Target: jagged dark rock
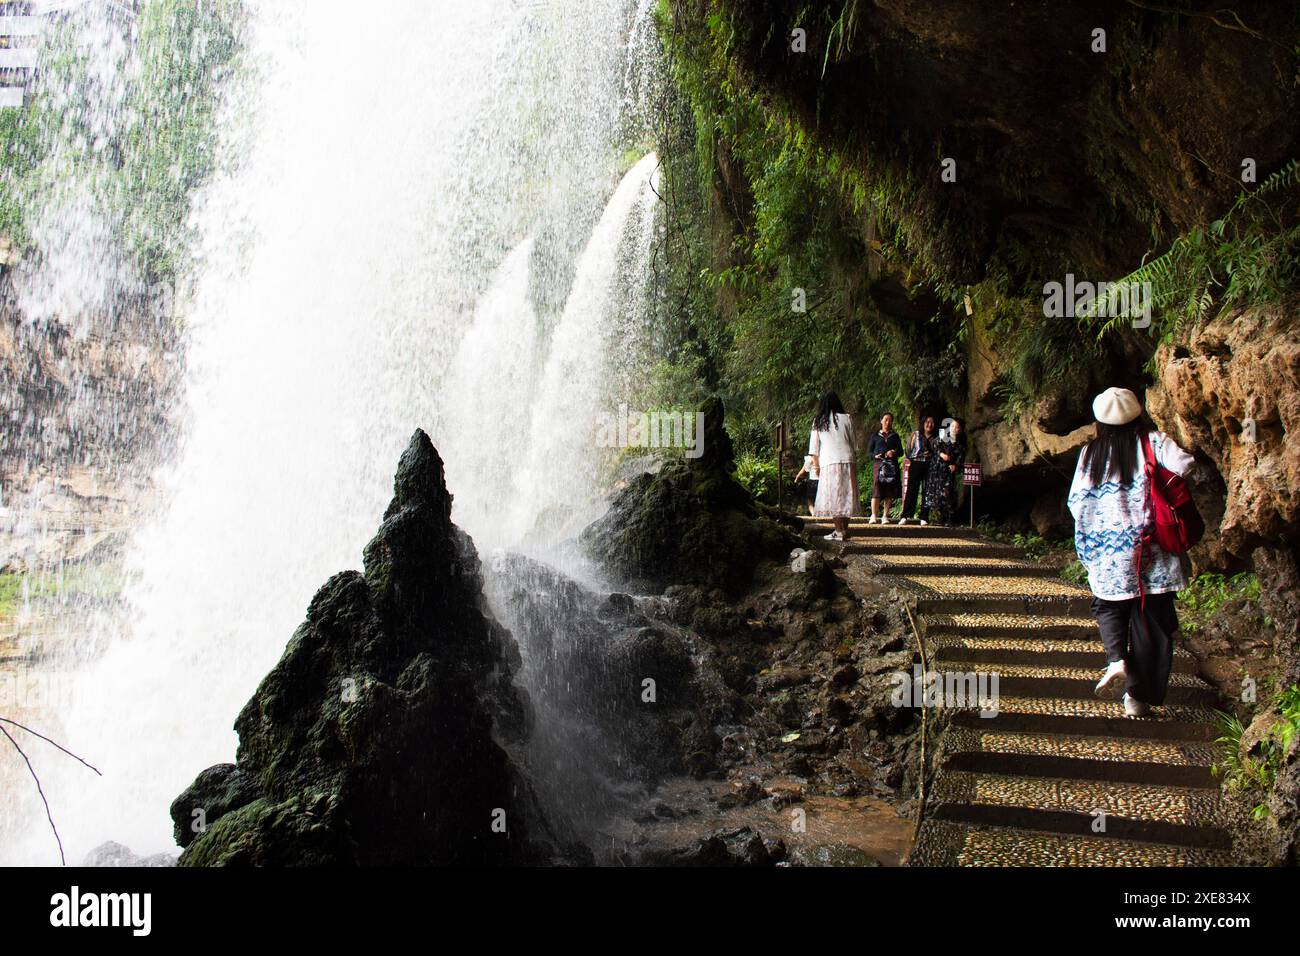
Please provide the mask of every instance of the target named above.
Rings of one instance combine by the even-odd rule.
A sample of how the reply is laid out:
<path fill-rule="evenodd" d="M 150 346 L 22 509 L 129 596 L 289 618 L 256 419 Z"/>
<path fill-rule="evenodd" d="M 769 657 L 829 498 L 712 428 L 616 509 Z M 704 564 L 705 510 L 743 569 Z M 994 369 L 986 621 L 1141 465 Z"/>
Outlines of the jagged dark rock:
<path fill-rule="evenodd" d="M 786 859 L 786 848 L 783 840 L 767 841 L 754 829 L 747 826 L 736 829 L 720 830 L 685 847 L 668 850 L 648 851 L 639 862 L 643 865 L 689 867 L 759 867 L 776 865 Z"/>
<path fill-rule="evenodd" d="M 494 605 L 505 609 L 507 623 L 531 647 L 535 670 L 529 679 L 551 712 L 549 734 L 577 719 L 584 723 L 581 733 L 591 734 L 584 758 L 589 770 L 607 781 L 633 780 L 648 784 L 672 774 L 701 775 L 715 769 L 718 741 L 713 726 L 734 716 L 739 699 L 718 673 L 715 649 L 689 630 L 645 614 L 630 596 L 616 592 L 604 599 L 548 565 L 513 552 L 499 557 L 493 581 Z M 572 759 L 576 741 L 554 741 Z"/>
<path fill-rule="evenodd" d="M 724 427 L 724 407 L 716 397 L 706 403 L 702 454 L 698 458 L 671 460 L 656 474 L 641 474 L 616 496 L 608 513 L 583 531 L 582 544 L 615 580 L 635 590 L 659 592 L 671 584 L 691 584 L 724 590 L 728 595 L 737 595 L 750 586 L 759 563 L 783 559 L 799 541 L 766 514 L 734 476 L 734 451 Z"/>
<path fill-rule="evenodd" d="M 219 764 L 202 771 L 196 779 L 171 805 L 170 812 L 174 826 L 174 838 L 181 848 L 188 847 L 207 824 L 250 803 L 261 795 L 255 784 L 234 764 Z"/>
<path fill-rule="evenodd" d="M 282 657 L 235 720 L 240 740 L 236 769 L 209 768 L 172 807 L 179 827 L 203 800 L 207 827 L 183 852 L 181 865 L 327 865 L 506 864 L 539 860 L 547 850 L 536 838 L 544 826 L 529 789 L 499 741 L 519 740 L 527 730 L 528 704 L 511 679 L 520 662 L 512 636 L 483 610 L 479 561 L 473 543 L 450 521 L 451 496 L 445 488 L 442 461 L 426 435 L 418 430 L 400 460 L 391 501 L 379 531 L 364 551 L 365 570 L 337 573 L 318 591 Z M 504 812 L 504 833 L 492 828 Z"/>

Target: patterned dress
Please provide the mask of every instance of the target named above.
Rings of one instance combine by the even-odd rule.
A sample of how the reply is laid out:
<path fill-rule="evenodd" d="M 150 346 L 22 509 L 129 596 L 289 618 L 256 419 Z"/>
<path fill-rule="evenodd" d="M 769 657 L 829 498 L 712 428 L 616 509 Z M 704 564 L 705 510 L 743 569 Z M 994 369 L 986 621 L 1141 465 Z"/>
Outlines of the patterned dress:
<path fill-rule="evenodd" d="M 1075 543 L 1079 561 L 1087 569 L 1090 589 L 1096 597 L 1111 601 L 1131 600 L 1140 596 L 1136 558 L 1142 534 L 1147 525 L 1146 490 L 1147 484 L 1140 445 L 1135 480 L 1125 486 L 1109 476 L 1101 484 L 1094 486 L 1083 466 L 1084 456 L 1081 452 L 1068 498 L 1068 507 L 1075 520 Z M 1142 589 L 1149 595 L 1181 590 L 1188 584 L 1180 557 L 1167 553 L 1153 541 L 1141 574 Z M 1150 437 L 1156 459 L 1162 466 L 1184 476 L 1195 460 L 1163 433 L 1151 432 Z"/>
<path fill-rule="evenodd" d="M 936 524 L 951 524 L 955 512 L 957 482 L 960 478 L 965 455 L 965 442 L 953 442 L 935 439 L 932 446 L 933 451 L 929 464 L 929 468 L 924 490 L 924 503 L 929 513 L 929 519 Z M 947 453 L 949 460 L 945 461 L 940 455 Z M 949 468 L 956 465 L 955 472 Z"/>

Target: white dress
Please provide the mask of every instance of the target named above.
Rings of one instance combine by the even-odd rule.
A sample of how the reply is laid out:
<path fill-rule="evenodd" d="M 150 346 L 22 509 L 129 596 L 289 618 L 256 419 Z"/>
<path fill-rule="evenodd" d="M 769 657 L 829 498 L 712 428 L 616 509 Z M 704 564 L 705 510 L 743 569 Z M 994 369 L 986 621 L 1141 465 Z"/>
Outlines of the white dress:
<path fill-rule="evenodd" d="M 811 431 L 808 454 L 818 456 L 820 475 L 814 510 L 819 517 L 851 517 L 860 514 L 859 492 L 852 422 L 848 414 L 832 415 L 830 426 L 824 430 Z"/>

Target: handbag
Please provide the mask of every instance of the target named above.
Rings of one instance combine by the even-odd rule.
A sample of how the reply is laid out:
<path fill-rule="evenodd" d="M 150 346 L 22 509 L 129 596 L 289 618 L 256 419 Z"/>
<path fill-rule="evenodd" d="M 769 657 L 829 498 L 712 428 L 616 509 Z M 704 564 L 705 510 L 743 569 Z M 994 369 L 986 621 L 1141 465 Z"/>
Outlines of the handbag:
<path fill-rule="evenodd" d="M 1152 538 L 1165 551 L 1172 554 L 1183 554 L 1198 543 L 1204 535 L 1205 523 L 1196 506 L 1184 478 L 1157 463 L 1148 435 L 1144 433 L 1140 437 L 1144 453 L 1147 484 L 1147 507 L 1150 523 L 1144 535 L 1144 545 Z"/>
<path fill-rule="evenodd" d="M 898 467 L 894 459 L 886 458 L 881 459 L 877 473 L 877 480 L 881 483 L 892 483 L 896 481 L 898 477 Z"/>

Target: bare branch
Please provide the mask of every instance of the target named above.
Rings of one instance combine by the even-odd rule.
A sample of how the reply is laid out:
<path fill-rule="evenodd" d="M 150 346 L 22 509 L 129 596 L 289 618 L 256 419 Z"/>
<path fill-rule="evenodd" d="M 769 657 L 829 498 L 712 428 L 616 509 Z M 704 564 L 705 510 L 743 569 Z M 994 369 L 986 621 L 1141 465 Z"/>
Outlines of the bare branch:
<path fill-rule="evenodd" d="M 8 723 L 50 744 L 67 755 L 72 757 L 93 771 L 99 776 L 103 776 L 102 772 L 92 764 L 46 736 L 18 722 L 6 717 L 0 717 L 0 722 Z"/>
<path fill-rule="evenodd" d="M 0 734 L 4 735 L 15 748 L 23 759 L 35 783 L 39 794 L 45 807 L 47 818 L 54 833 L 60 854 L 61 865 L 66 865 L 66 860 L 60 835 L 54 822 L 50 808 L 38 776 L 26 754 L 18 743 L 4 727 L 0 727 Z"/>
<path fill-rule="evenodd" d="M 1245 34 L 1253 38 L 1279 47 L 1284 50 L 1288 50 L 1287 46 L 1279 41 L 1247 26 L 1238 14 L 1230 9 L 1223 9 L 1213 12 L 1199 11 L 1134 0 L 1126 0 L 1133 6 L 1144 10 L 1206 19 L 1223 29 Z M 1215 14 L 1228 14 L 1236 23 L 1225 22 Z"/>

